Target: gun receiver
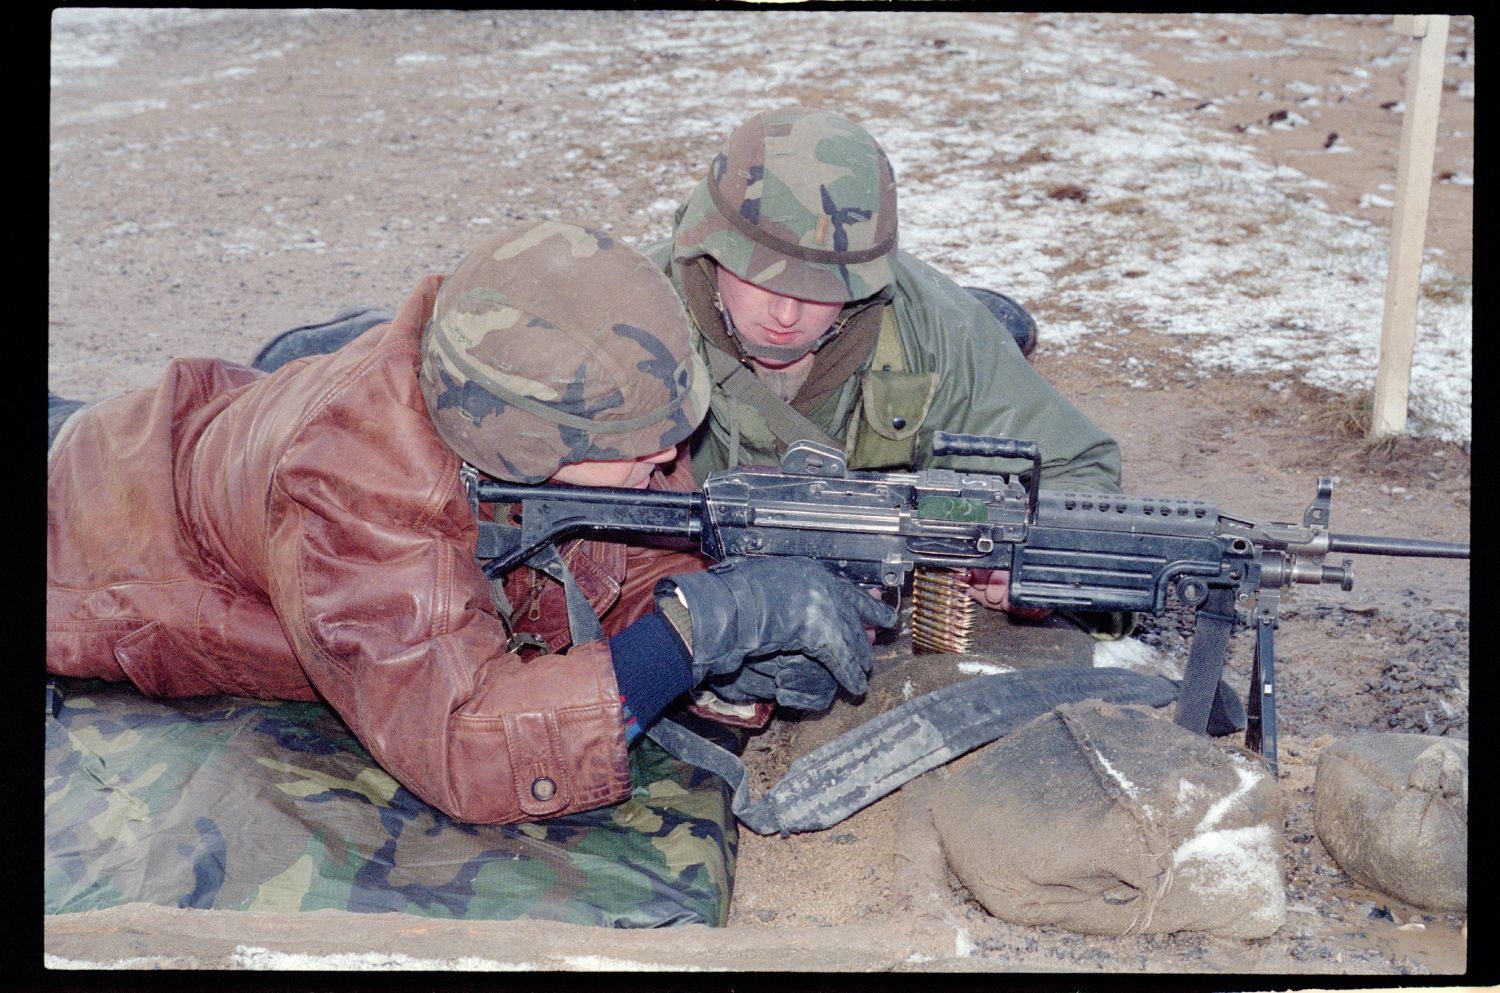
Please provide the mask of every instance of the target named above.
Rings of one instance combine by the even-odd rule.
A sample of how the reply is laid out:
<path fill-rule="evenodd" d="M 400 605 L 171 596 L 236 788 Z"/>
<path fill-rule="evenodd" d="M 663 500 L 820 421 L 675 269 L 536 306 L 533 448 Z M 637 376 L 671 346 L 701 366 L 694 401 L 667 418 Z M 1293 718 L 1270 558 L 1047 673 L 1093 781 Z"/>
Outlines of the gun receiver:
<path fill-rule="evenodd" d="M 1019 607 L 1164 613 L 1170 594 L 1197 611 L 1197 624 L 1177 710 L 1177 724 L 1205 733 L 1238 608 L 1247 610 L 1257 635 L 1245 742 L 1276 767 L 1273 635 L 1281 592 L 1295 584 L 1335 584 L 1346 591 L 1353 587 L 1352 563 L 1325 564 L 1330 553 L 1469 558 L 1469 545 L 1402 538 L 1329 533 L 1331 479 L 1322 478 L 1300 524 L 1254 522 L 1221 514 L 1214 504 L 1200 500 L 1040 490 L 1041 456 L 1034 441 L 936 433 L 933 456 L 977 456 L 1029 463 L 1015 475 L 936 468 L 905 472 L 850 471 L 838 450 L 806 440 L 790 446 L 779 467 L 742 467 L 711 474 L 699 493 L 470 482 L 476 500 L 519 507 L 520 524 L 481 522 L 477 555 L 493 580 L 560 538 L 582 533 L 672 535 L 696 540 L 708 557 L 808 556 L 839 575 L 898 597 L 915 567 L 1010 571 L 1009 601 Z"/>

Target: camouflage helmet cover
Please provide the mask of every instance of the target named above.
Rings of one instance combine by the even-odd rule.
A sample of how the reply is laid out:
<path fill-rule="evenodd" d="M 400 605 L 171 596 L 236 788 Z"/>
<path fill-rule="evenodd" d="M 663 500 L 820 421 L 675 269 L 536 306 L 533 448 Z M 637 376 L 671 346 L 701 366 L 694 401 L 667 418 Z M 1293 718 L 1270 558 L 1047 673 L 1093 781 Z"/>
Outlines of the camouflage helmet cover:
<path fill-rule="evenodd" d="M 472 251 L 443 283 L 421 343 L 420 385 L 439 436 L 466 461 L 495 478 L 522 483 L 542 482 L 563 465 L 583 461 L 633 458 L 657 452 L 687 438 L 707 412 L 708 375 L 689 343 L 689 328 L 683 306 L 665 276 L 644 256 L 604 233 L 560 222 L 533 222 L 498 233 Z"/>
<path fill-rule="evenodd" d="M 864 128 L 836 114 L 794 107 L 755 115 L 734 131 L 689 199 L 677 226 L 673 255 L 678 265 L 705 254 L 744 280 L 781 295 L 822 302 L 849 302 L 875 295 L 893 280 L 888 259 L 897 246 L 896 186 L 891 166 L 882 148 Z"/>

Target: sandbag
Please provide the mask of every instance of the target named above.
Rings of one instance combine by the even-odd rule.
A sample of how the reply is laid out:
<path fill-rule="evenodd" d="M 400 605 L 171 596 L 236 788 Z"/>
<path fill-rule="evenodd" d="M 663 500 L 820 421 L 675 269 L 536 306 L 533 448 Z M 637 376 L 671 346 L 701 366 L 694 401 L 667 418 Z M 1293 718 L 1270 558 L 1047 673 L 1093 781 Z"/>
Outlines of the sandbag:
<path fill-rule="evenodd" d="M 1033 926 L 1051 924 L 1088 934 L 1131 934 L 1194 931 L 1232 938 L 1260 938 L 1274 933 L 1285 921 L 1285 893 L 1281 861 L 1284 818 L 1281 793 L 1260 759 L 1233 746 L 1226 748 L 1136 706 L 1116 706 L 1092 700 L 1059 707 L 971 756 L 935 792 L 932 813 L 950 869 L 990 913 L 1009 922 Z"/>
<path fill-rule="evenodd" d="M 1414 906 L 1441 911 L 1467 911 L 1467 822 L 1469 750 L 1467 741 L 1413 734 L 1373 733 L 1356 736 L 1325 748 L 1319 758 L 1314 787 L 1314 822 L 1318 837 L 1341 868 L 1355 880 Z"/>

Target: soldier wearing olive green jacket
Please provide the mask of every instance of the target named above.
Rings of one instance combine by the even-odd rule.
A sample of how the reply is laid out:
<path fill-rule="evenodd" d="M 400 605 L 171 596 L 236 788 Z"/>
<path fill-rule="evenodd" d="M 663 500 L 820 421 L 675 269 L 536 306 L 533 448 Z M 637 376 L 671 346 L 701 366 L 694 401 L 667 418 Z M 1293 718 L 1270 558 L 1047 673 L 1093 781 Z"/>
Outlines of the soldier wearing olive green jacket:
<path fill-rule="evenodd" d="M 1018 460 L 930 456 L 934 431 L 1006 436 L 1039 443 L 1044 488 L 1119 492 L 1119 446 L 1031 368 L 1013 336 L 983 301 L 897 246 L 896 186 L 888 159 L 872 135 L 835 114 L 795 108 L 756 115 L 734 131 L 676 218 L 673 239 L 646 252 L 669 276 L 687 306 L 697 348 L 713 375 L 710 414 L 691 442 L 695 478 L 737 464 L 775 464 L 789 441 L 812 437 L 843 449 L 852 468 L 893 469 L 941 466 L 1014 474 L 1030 468 Z M 984 603 L 1002 605 L 1005 577 L 975 577 Z M 1024 320 L 1030 320 L 1009 298 L 998 297 Z"/>

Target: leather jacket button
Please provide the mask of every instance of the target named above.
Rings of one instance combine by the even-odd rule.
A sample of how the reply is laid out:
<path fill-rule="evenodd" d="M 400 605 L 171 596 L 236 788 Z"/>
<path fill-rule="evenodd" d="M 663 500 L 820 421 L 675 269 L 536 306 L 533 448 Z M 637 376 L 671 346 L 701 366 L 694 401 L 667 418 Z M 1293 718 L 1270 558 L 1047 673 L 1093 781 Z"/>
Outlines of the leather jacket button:
<path fill-rule="evenodd" d="M 550 778 L 542 777 L 535 780 L 531 786 L 531 793 L 536 800 L 543 802 L 550 800 L 556 793 L 556 784 Z"/>

